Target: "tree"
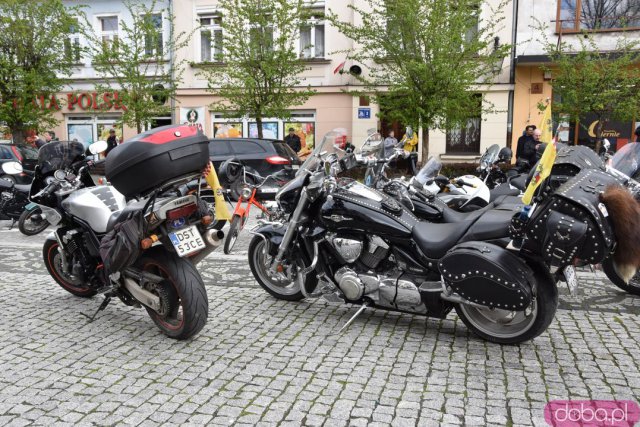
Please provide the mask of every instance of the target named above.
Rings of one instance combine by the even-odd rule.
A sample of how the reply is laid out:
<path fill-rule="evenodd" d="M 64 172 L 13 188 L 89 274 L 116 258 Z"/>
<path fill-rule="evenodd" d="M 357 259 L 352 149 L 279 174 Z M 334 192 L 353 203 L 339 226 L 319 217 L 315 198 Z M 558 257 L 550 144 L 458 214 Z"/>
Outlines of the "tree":
<path fill-rule="evenodd" d="M 120 122 L 136 129 L 138 133 L 142 132 L 144 126 L 152 123 L 154 117 L 163 116 L 172 113 L 168 100 L 175 99 L 177 87 L 181 80 L 184 61 L 174 59 L 177 50 L 187 45 L 190 35 L 185 32 L 176 33 L 174 27 L 174 16 L 169 8 L 157 9 L 157 1 L 147 2 L 140 0 L 125 0 L 125 6 L 132 21 L 123 20 L 110 24 L 120 28 L 117 36 L 98 34 L 88 31 L 84 33 L 90 42 L 89 50 L 92 54 L 94 68 L 103 82 L 96 84 L 96 91 L 103 93 L 118 91 L 118 98 L 124 108 Z M 87 23 L 86 28 L 93 28 Z"/>
<path fill-rule="evenodd" d="M 27 131 L 57 124 L 54 115 L 55 110 L 61 108 L 53 96 L 63 88 L 62 76 L 69 75 L 72 66 L 65 55 L 59 55 L 75 22 L 73 16 L 77 9 L 66 9 L 60 0 L 37 1 L 33 0 L 1 0 L 0 5 L 0 121 L 5 123 L 10 130 L 15 141 L 19 143 L 23 142 Z"/>
<path fill-rule="evenodd" d="M 632 121 L 640 112 L 640 69 L 637 64 L 640 60 L 639 43 L 623 37 L 619 38 L 616 50 L 612 53 L 600 52 L 594 38 L 587 33 L 582 37 L 577 38 L 578 45 L 575 49 L 565 41 L 554 43 L 545 38 L 543 42 L 552 64 L 541 68 L 546 71 L 550 71 L 552 75 L 551 83 L 554 95 L 553 109 L 555 113 L 566 116 L 571 121 L 580 122 L 588 112 L 594 114 L 598 122 L 595 127 L 596 143 L 596 153 L 600 150 L 604 126 L 611 120 Z"/>
<path fill-rule="evenodd" d="M 213 108 L 229 117 L 246 116 L 255 117 L 257 126 L 258 137 L 262 139 L 262 119 L 269 117 L 285 119 L 290 116 L 289 108 L 294 105 L 299 105 L 306 101 L 315 91 L 308 87 L 301 87 L 302 81 L 300 75 L 306 68 L 304 62 L 300 59 L 296 45 L 300 28 L 304 23 L 305 10 L 303 0 L 220 0 L 218 4 L 222 17 L 222 47 L 215 56 L 216 64 L 204 67 L 201 73 L 208 81 L 208 90 L 223 99 L 212 104 Z"/>
<path fill-rule="evenodd" d="M 453 129 L 466 125 L 466 121 L 473 115 L 495 111 L 494 106 L 485 100 L 478 101 L 479 85 L 491 83 L 495 77 L 495 69 L 510 51 L 510 46 L 500 44 L 495 32 L 503 25 L 504 17 L 501 12 L 505 4 L 501 2 L 494 8 L 490 8 L 484 0 L 364 0 L 364 6 L 349 6 L 361 19 L 362 25 L 341 21 L 337 15 L 331 14 L 331 22 L 344 34 L 355 42 L 356 50 L 349 52 L 349 58 L 369 66 L 366 72 L 357 77 L 364 86 L 364 92 L 372 93 L 377 103 L 384 104 L 381 115 L 389 120 L 398 120 L 417 129 L 423 128 L 423 159 L 428 158 L 428 129 Z"/>

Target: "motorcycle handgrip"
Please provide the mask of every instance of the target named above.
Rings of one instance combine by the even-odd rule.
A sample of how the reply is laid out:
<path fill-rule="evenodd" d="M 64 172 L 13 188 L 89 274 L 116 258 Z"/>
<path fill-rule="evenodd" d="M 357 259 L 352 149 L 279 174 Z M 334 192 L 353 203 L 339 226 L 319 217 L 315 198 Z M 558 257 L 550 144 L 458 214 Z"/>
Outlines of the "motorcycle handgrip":
<path fill-rule="evenodd" d="M 470 183 L 465 181 L 462 179 L 457 179 L 456 182 L 457 185 L 462 186 L 467 186 L 474 187 L 475 189 L 475 184 Z"/>

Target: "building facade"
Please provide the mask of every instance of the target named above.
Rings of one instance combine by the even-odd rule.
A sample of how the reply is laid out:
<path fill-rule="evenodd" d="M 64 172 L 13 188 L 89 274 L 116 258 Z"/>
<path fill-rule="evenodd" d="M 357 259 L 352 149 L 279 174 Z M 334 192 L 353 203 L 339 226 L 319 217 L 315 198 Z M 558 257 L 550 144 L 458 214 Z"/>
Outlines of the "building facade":
<path fill-rule="evenodd" d="M 599 0 L 601 8 L 594 8 L 595 0 L 519 0 L 517 8 L 517 21 L 515 65 L 515 85 L 512 146 L 515 153 L 518 138 L 529 124 L 540 126 L 542 114 L 537 105 L 553 100 L 554 94 L 550 83 L 553 76 L 553 67 L 545 53 L 543 41 L 545 38 L 554 43 L 561 40 L 577 51 L 579 47 L 579 38 L 585 29 L 593 34 L 599 52 L 611 52 L 615 50 L 623 31 L 625 36 L 634 39 L 640 39 L 640 3 L 636 0 Z M 595 137 L 593 130 L 595 118 L 588 114 L 582 121 L 581 125 L 556 118 L 559 139 L 566 143 L 591 145 Z M 640 124 L 635 122 L 624 123 L 607 123 L 604 135 L 616 146 L 620 146 L 632 139 L 634 129 Z M 550 66 L 551 72 L 542 72 L 541 65 Z"/>

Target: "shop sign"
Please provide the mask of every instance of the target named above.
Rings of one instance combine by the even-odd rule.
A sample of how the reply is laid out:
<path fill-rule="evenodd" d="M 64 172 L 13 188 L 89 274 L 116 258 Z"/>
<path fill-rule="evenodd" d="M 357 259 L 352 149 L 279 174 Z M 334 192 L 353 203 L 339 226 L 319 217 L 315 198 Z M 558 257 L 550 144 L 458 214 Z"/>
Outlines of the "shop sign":
<path fill-rule="evenodd" d="M 119 96 L 119 92 L 115 91 L 113 92 L 106 92 L 101 94 L 94 92 L 68 93 L 66 96 L 66 109 L 70 111 L 76 111 L 76 109 L 85 111 L 92 110 L 127 110 Z M 62 109 L 60 100 L 54 95 L 47 99 L 44 95 L 40 95 L 33 101 L 40 109 L 59 111 Z"/>

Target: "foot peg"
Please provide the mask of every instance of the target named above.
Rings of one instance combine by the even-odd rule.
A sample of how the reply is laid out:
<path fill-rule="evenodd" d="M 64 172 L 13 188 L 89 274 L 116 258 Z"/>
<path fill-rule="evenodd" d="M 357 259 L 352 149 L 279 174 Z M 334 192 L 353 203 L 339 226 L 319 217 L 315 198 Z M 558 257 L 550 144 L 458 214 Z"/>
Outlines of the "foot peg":
<path fill-rule="evenodd" d="M 94 313 L 92 316 L 90 316 L 86 314 L 81 312 L 80 314 L 81 314 L 89 319 L 89 323 L 94 322 L 95 318 L 99 312 L 104 310 L 107 307 L 111 300 L 111 296 L 109 295 L 105 295 L 105 297 L 103 301 L 96 311 Z"/>
<path fill-rule="evenodd" d="M 341 334 L 344 330 L 348 328 L 359 315 L 363 313 L 366 308 L 368 307 L 368 302 L 364 302 L 357 311 L 342 327 L 335 335 L 337 335 Z"/>

